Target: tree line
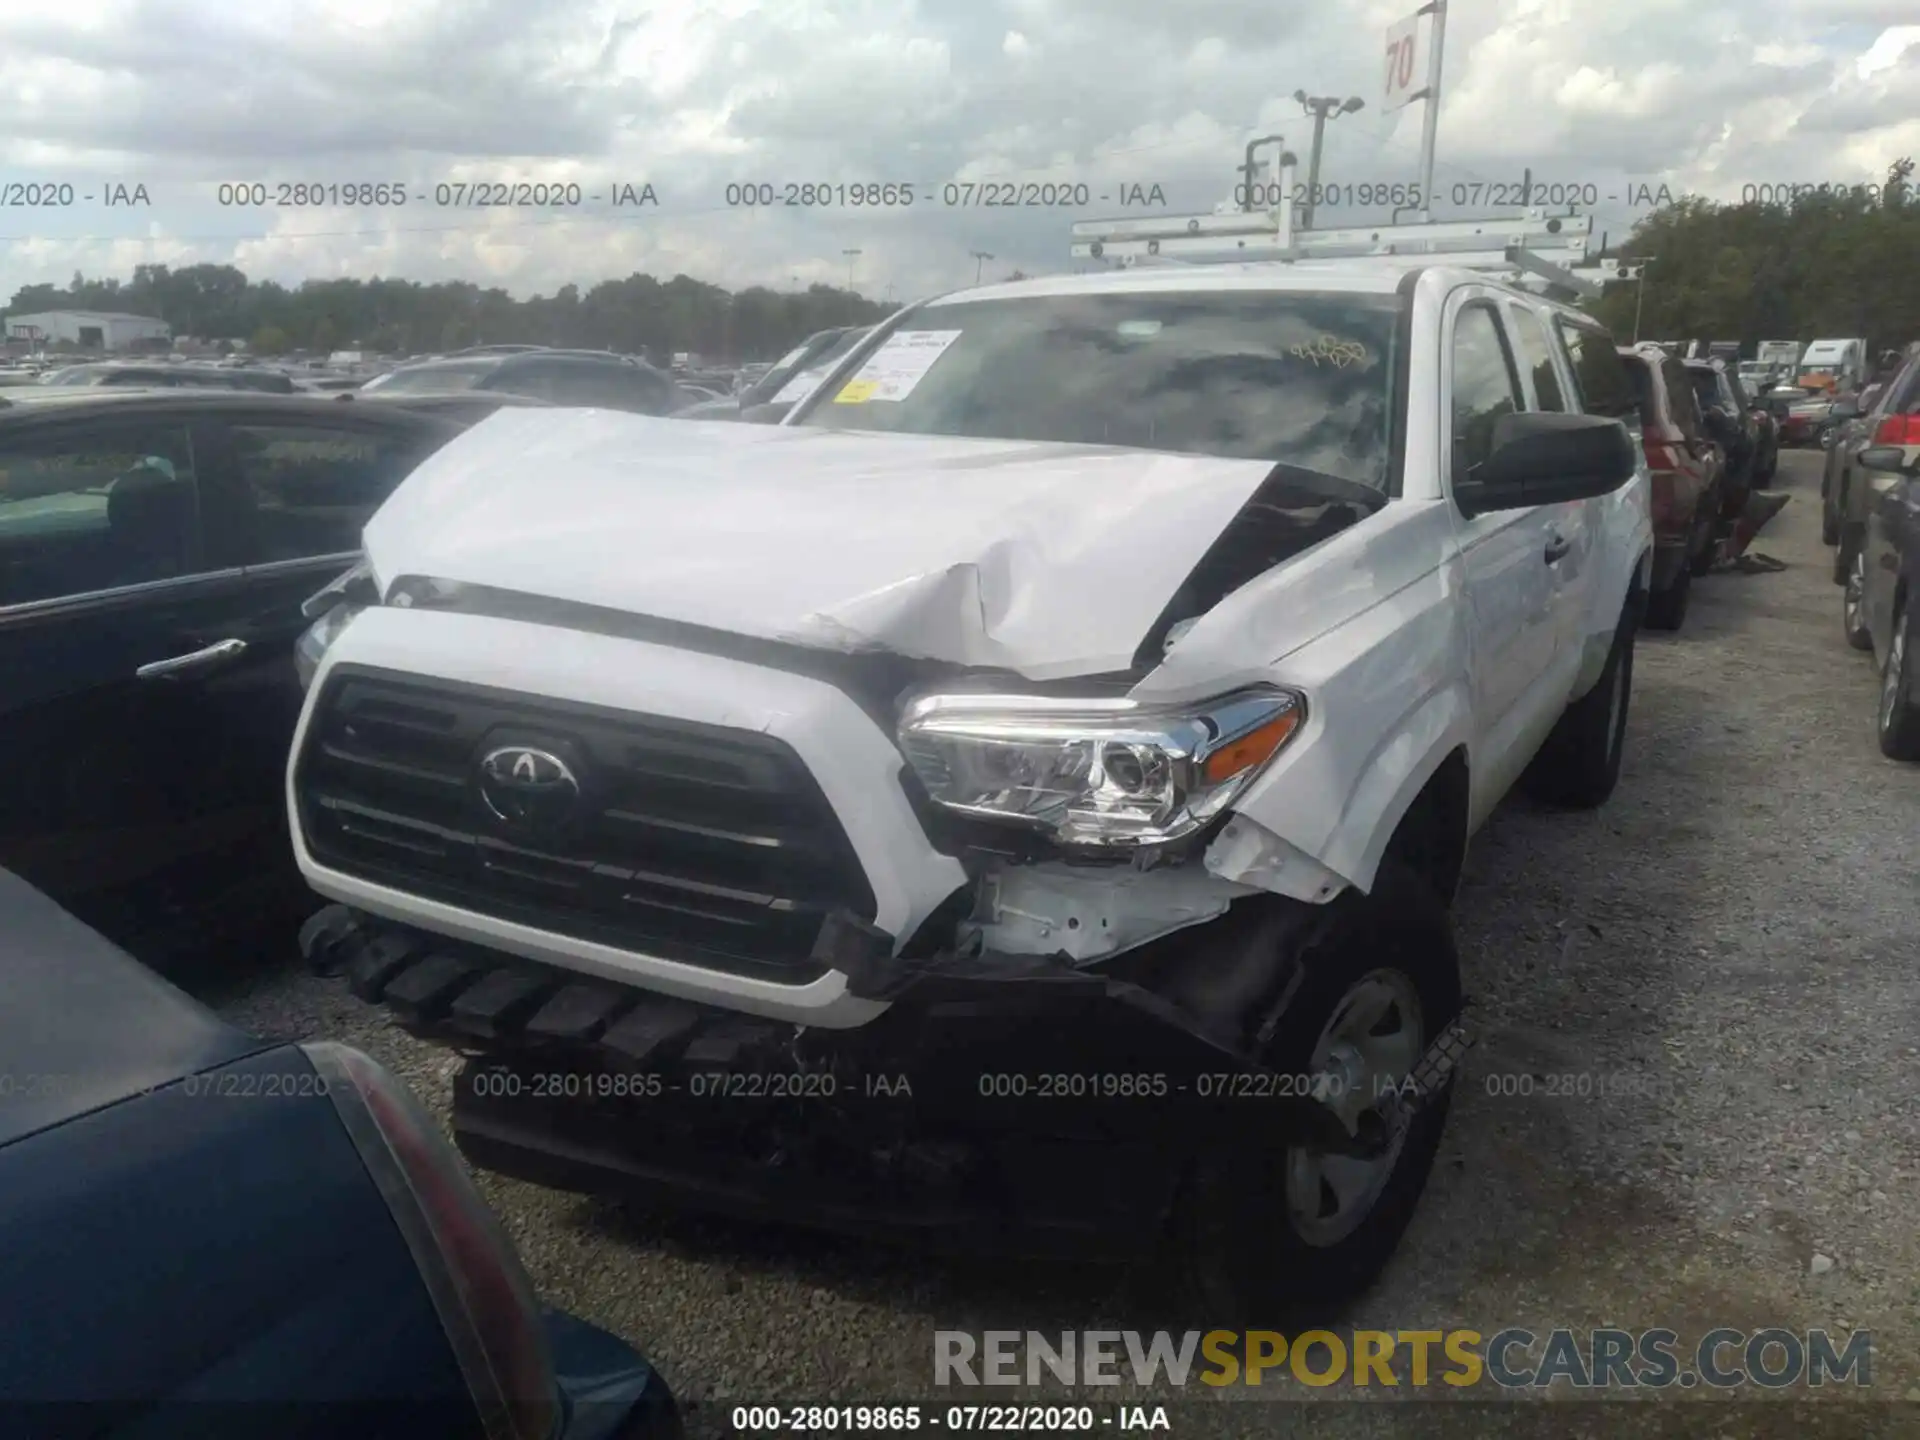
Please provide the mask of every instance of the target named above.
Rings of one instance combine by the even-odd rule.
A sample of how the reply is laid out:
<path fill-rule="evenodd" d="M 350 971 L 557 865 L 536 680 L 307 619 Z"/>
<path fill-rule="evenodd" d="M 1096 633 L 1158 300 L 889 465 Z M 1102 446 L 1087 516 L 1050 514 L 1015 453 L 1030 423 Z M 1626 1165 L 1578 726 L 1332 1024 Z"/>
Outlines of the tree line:
<path fill-rule="evenodd" d="M 1623 341 L 1638 333 L 1639 338 L 1738 340 L 1748 356 L 1762 339 L 1866 338 L 1870 356 L 1920 340 L 1920 197 L 1911 181 L 1915 162 L 1904 158 L 1891 166 L 1885 184 L 1874 190 L 1806 194 L 1789 203 L 1718 204 L 1693 198 L 1650 212 L 1615 253 L 1621 258 L 1646 260 L 1641 280 L 1615 283 L 1590 307 Z"/>
<path fill-rule="evenodd" d="M 816 284 L 801 292 L 752 287 L 734 293 L 680 274 L 665 282 L 640 273 L 590 286 L 566 285 L 552 295 L 517 301 L 503 290 L 459 282 L 427 284 L 391 278 L 312 280 L 294 287 L 252 279 L 233 266 L 205 264 L 172 269 L 164 265 L 138 265 L 130 282 L 75 275 L 69 286 L 29 285 L 16 291 L 7 308 L 13 317 L 65 308 L 149 315 L 167 322 L 175 335 L 245 344 L 262 355 L 357 349 L 400 355 L 443 352 L 476 344 L 526 343 L 643 353 L 662 360 L 676 352 L 692 352 L 723 361 L 770 360 L 821 328 L 874 323 L 897 308 L 836 287 Z"/>

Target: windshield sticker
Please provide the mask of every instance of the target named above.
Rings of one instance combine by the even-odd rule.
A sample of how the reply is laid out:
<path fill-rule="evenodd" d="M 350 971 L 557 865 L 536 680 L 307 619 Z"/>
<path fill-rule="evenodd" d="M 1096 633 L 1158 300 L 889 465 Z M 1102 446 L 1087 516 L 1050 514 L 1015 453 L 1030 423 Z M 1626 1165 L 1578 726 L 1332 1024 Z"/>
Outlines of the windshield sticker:
<path fill-rule="evenodd" d="M 1323 334 L 1310 344 L 1295 344 L 1290 351 L 1297 358 L 1310 360 L 1317 368 L 1324 363 L 1343 369 L 1352 365 L 1365 364 L 1368 358 L 1366 349 L 1357 342 L 1343 341 L 1335 336 Z"/>
<path fill-rule="evenodd" d="M 889 337 L 866 362 L 837 399 L 837 403 L 863 403 L 870 400 L 899 401 L 907 397 L 936 362 L 963 332 L 959 330 L 901 331 Z M 871 382 L 873 389 L 850 400 L 847 392 L 863 382 Z"/>
<path fill-rule="evenodd" d="M 1117 328 L 1117 333 L 1124 338 L 1147 338 L 1159 333 L 1163 327 L 1163 322 L 1156 320 L 1134 320 L 1121 323 Z"/>
<path fill-rule="evenodd" d="M 825 372 L 816 369 L 805 371 L 794 377 L 775 395 L 770 403 L 777 404 L 797 404 L 807 398 L 825 377 Z"/>
<path fill-rule="evenodd" d="M 848 382 L 837 394 L 833 403 L 838 404 L 848 404 L 863 403 L 872 399 L 878 386 L 878 381 L 857 379 Z"/>

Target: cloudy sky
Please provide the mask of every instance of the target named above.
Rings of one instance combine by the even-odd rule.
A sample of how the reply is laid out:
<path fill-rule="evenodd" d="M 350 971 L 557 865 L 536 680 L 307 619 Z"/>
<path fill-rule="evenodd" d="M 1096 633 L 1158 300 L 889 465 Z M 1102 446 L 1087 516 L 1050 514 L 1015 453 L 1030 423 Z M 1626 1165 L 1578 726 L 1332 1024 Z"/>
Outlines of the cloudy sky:
<path fill-rule="evenodd" d="M 1366 107 L 1328 126 L 1324 181 L 1389 184 L 1416 180 L 1421 105 L 1383 111 L 1384 33 L 1416 0 L 514 0 L 14 0 L 0 14 L 0 301 L 22 284 L 129 272 L 136 263 L 232 262 L 256 278 L 367 276 L 470 280 L 526 295 L 633 273 L 686 273 L 732 287 L 848 280 L 871 295 L 904 298 L 1008 271 L 1064 268 L 1069 221 L 1116 213 L 1123 186 L 1159 187 L 1172 209 L 1205 211 L 1227 196 L 1246 140 L 1278 132 L 1305 155 L 1311 132 L 1294 91 L 1358 95 Z M 1911 0 L 1451 0 L 1435 180 L 1443 214 L 1458 190 L 1518 180 L 1596 186 L 1596 228 L 1624 239 L 1641 185 L 1737 199 L 1748 184 L 1876 181 L 1895 158 L 1920 153 L 1920 29 Z M 746 209 L 728 204 L 730 184 L 912 185 L 912 206 Z M 1049 211 L 944 205 L 945 185 L 964 181 L 1085 183 L 1088 207 Z M 392 185 L 408 197 L 401 207 L 276 206 L 280 185 Z M 532 208 L 461 204 L 495 182 L 538 184 L 577 204 Z M 268 206 L 222 204 L 222 187 L 265 187 Z M 104 204 L 113 185 L 146 187 L 148 207 Z M 614 206 L 621 185 L 653 186 L 657 205 Z M 1323 209 L 1321 224 L 1384 219 L 1379 209 Z"/>

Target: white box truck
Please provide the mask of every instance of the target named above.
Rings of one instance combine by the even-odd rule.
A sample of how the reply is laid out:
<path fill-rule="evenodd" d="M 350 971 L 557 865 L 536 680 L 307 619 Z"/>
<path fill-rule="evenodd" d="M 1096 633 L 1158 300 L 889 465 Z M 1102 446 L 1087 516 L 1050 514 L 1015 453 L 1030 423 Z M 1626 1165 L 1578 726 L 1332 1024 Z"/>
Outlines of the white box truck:
<path fill-rule="evenodd" d="M 1803 388 L 1827 390 L 1837 394 L 1856 390 L 1865 380 L 1867 357 L 1866 341 L 1862 338 L 1816 340 L 1808 345 L 1798 364 L 1800 383 Z"/>

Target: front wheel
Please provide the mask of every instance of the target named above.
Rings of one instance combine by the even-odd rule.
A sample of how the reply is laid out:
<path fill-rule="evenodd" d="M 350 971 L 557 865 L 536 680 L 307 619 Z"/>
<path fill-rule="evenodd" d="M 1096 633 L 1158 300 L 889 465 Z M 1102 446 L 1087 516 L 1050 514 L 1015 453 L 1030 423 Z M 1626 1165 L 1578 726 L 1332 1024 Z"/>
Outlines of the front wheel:
<path fill-rule="evenodd" d="M 1891 638 L 1883 670 L 1878 720 L 1878 737 L 1881 750 L 1886 757 L 1907 762 L 1920 761 L 1920 697 L 1916 697 L 1915 656 L 1920 653 L 1920 608 L 1908 603 L 1902 605 L 1894 617 Z"/>
<path fill-rule="evenodd" d="M 1871 635 L 1866 622 L 1865 594 L 1868 577 L 1866 555 L 1862 546 L 1856 544 L 1844 548 L 1843 560 L 1846 574 L 1843 595 L 1843 633 L 1848 644 L 1855 650 L 1870 651 L 1872 647 Z"/>
<path fill-rule="evenodd" d="M 1211 1312 L 1264 1323 L 1282 1306 L 1336 1305 L 1365 1291 L 1389 1261 L 1410 1221 L 1433 1166 L 1451 1097 L 1450 1084 L 1392 1129 L 1380 1154 L 1366 1158 L 1331 1153 L 1299 1143 L 1218 1155 L 1203 1164 L 1195 1189 L 1189 1237 L 1199 1298 Z M 1440 898 L 1413 870 L 1385 860 L 1370 893 L 1346 892 L 1305 933 L 1286 932 L 1284 961 L 1299 960 L 1302 978 L 1260 1058 L 1279 1073 L 1320 1075 L 1336 1082 L 1327 1101 L 1349 1133 L 1358 1133 L 1364 1115 L 1403 1084 L 1461 1008 L 1459 966 L 1451 926 Z"/>
<path fill-rule="evenodd" d="M 1588 693 L 1569 706 L 1523 776 L 1521 785 L 1535 798 L 1546 803 L 1580 809 L 1596 808 L 1609 798 L 1617 784 L 1623 760 L 1625 731 L 1631 694 L 1635 627 L 1630 607 L 1619 626 L 1600 679 Z"/>

